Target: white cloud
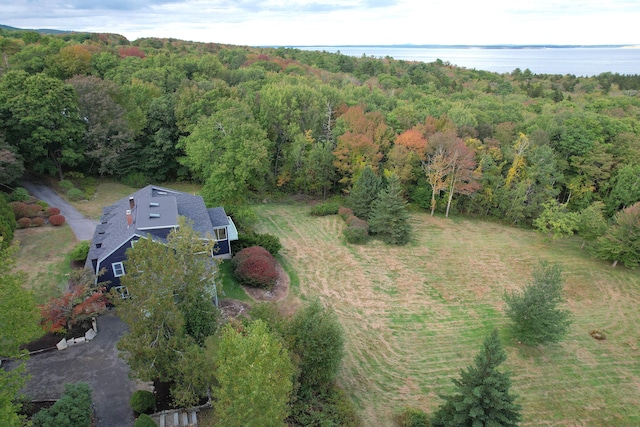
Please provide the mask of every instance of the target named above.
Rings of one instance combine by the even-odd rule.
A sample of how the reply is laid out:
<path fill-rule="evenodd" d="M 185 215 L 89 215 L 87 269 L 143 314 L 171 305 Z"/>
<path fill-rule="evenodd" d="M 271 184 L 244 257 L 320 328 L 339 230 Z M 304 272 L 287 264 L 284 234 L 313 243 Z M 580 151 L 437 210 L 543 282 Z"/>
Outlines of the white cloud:
<path fill-rule="evenodd" d="M 640 34 L 635 30 L 640 20 L 640 2 L 629 0 L 615 0 L 605 3 L 594 0 L 576 0 L 560 2 L 553 0 L 524 1 L 490 0 L 484 2 L 451 0 L 276 0 L 110 0 L 99 2 L 80 0 L 0 0 L 0 23 L 22 28 L 52 28 L 66 30 L 120 33 L 131 40 L 144 37 L 170 37 L 188 40 L 253 45 L 399 44 L 403 43 L 426 44 L 640 44 Z"/>

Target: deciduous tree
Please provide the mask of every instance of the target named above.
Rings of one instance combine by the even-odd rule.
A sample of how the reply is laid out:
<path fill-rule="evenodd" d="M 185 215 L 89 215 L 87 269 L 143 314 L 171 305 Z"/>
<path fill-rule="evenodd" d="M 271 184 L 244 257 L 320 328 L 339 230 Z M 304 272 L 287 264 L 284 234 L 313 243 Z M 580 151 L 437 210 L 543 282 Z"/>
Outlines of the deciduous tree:
<path fill-rule="evenodd" d="M 289 411 L 288 406 L 293 386 L 292 381 L 294 370 L 289 353 L 261 320 L 256 320 L 243 330 L 236 330 L 231 324 L 227 324 L 223 330 L 216 355 L 216 364 L 215 377 L 218 385 L 214 390 L 215 401 L 216 425 L 223 426 L 253 426 L 258 427 L 283 425 Z"/>

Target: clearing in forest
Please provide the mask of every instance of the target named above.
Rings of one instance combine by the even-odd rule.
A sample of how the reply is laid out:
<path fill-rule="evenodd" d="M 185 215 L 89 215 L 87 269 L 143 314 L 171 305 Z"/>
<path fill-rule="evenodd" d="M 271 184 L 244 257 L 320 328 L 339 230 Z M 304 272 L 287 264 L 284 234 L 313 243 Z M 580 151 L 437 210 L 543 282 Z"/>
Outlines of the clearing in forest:
<path fill-rule="evenodd" d="M 366 425 L 392 425 L 393 413 L 408 405 L 432 412 L 442 401 L 437 394 L 452 392 L 451 378 L 459 378 L 459 370 L 470 366 L 486 335 L 497 326 L 509 358 L 502 367 L 512 372 L 512 391 L 521 397 L 517 400 L 523 407 L 523 425 L 640 425 L 640 342 L 640 273 L 620 266 L 613 270 L 609 264 L 590 259 L 577 240 L 548 242 L 534 232 L 471 219 L 432 217 L 425 213 L 413 213 L 414 240 L 407 246 L 393 247 L 374 240 L 363 246 L 346 244 L 342 236 L 343 222 L 338 216 L 311 217 L 308 206 L 300 204 L 265 204 L 254 207 L 260 219 L 259 230 L 277 235 L 283 243 L 282 256 L 286 267 L 297 275 L 291 289 L 303 300 L 316 294 L 337 312 L 346 331 L 347 346 L 340 381 L 357 405 Z M 540 259 L 560 262 L 564 265 L 565 295 L 574 318 L 570 331 L 561 343 L 537 348 L 528 348 L 517 344 L 505 329 L 508 321 L 503 311 L 503 293 L 520 287 L 530 280 L 532 269 Z M 606 340 L 596 340 L 588 333 L 596 329 L 606 334 Z"/>

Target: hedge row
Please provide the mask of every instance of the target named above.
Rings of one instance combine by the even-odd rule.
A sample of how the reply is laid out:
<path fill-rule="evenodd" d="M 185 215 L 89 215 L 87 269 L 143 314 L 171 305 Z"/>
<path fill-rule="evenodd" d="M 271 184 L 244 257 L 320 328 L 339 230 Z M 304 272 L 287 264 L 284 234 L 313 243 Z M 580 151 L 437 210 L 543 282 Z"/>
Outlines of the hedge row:
<path fill-rule="evenodd" d="M 15 201 L 9 203 L 19 228 L 38 227 L 44 225 L 46 221 L 45 218 L 48 218 L 49 225 L 58 226 L 64 224 L 65 220 L 64 216 L 60 215 L 60 208 L 48 207 L 45 202 L 39 203 L 28 203 Z"/>
<path fill-rule="evenodd" d="M 367 221 L 361 219 L 354 215 L 353 210 L 345 207 L 340 207 L 338 213 L 340 217 L 344 220 L 348 227 L 342 230 L 347 242 L 354 244 L 363 244 L 367 242 L 369 234 L 369 225 Z"/>
<path fill-rule="evenodd" d="M 234 267 L 234 275 L 242 284 L 267 289 L 271 289 L 276 284 L 277 278 L 276 261 L 269 251 L 264 248 L 258 246 L 254 246 L 242 250 L 236 254 L 232 260 L 232 264 Z"/>
<path fill-rule="evenodd" d="M 247 233 L 242 233 L 237 241 L 232 242 L 232 252 L 237 253 L 247 248 L 255 246 L 259 246 L 267 250 L 270 254 L 275 255 L 279 252 L 282 247 L 282 245 L 278 237 L 267 233 L 262 233 L 251 232 Z"/>

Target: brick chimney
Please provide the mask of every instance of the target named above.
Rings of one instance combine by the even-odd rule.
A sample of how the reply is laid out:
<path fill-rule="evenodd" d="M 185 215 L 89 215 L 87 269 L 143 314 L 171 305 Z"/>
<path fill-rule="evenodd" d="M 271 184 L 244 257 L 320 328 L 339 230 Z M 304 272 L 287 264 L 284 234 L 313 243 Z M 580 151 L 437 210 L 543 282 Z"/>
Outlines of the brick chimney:
<path fill-rule="evenodd" d="M 132 225 L 133 221 L 133 217 L 132 212 L 131 210 L 126 210 L 126 214 L 127 226 L 128 228 Z M 131 198 L 130 200 L 132 200 Z"/>

